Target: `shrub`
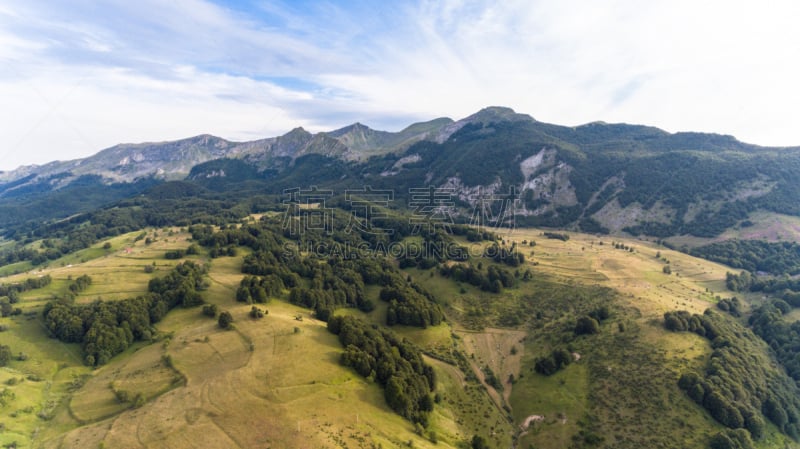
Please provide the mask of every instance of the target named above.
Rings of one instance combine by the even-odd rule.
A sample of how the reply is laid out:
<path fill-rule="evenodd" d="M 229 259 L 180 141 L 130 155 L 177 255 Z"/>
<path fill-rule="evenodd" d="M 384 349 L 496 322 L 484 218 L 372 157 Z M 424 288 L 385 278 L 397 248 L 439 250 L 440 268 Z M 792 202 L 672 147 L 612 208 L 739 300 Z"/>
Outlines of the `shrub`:
<path fill-rule="evenodd" d="M 224 311 L 219 314 L 218 323 L 219 327 L 223 329 L 229 329 L 234 321 L 231 313 L 227 311 Z"/>
<path fill-rule="evenodd" d="M 589 316 L 585 316 L 578 319 L 574 331 L 576 335 L 581 335 L 594 334 L 599 333 L 600 329 L 599 322 L 595 319 Z"/>
<path fill-rule="evenodd" d="M 217 306 L 214 304 L 207 304 L 203 306 L 202 311 L 203 314 L 209 317 L 214 318 L 217 316 L 218 310 Z"/>

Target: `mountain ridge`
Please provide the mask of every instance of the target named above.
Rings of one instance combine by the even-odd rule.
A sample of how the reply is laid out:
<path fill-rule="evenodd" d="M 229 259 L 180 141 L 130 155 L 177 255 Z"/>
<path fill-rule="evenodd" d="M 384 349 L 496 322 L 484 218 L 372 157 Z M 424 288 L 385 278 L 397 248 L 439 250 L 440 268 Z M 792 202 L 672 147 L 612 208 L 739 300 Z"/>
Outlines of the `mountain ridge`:
<path fill-rule="evenodd" d="M 706 140 L 713 147 L 742 150 L 767 149 L 771 150 L 799 148 L 793 146 L 771 147 L 745 143 L 730 135 L 696 132 L 682 132 L 670 133 L 659 128 L 645 125 L 596 121 L 572 127 L 539 122 L 529 115 L 518 113 L 508 107 L 490 106 L 457 121 L 445 117 L 411 124 L 397 132 L 377 130 L 359 122 L 330 131 L 311 133 L 299 126 L 282 135 L 247 141 L 233 141 L 206 133 L 175 140 L 122 143 L 100 150 L 92 156 L 64 161 L 56 160 L 41 164 L 23 165 L 11 170 L 0 171 L 0 182 L 8 183 L 30 175 L 43 176 L 69 172 L 76 175 L 91 174 L 105 176 L 114 181 L 130 182 L 137 177 L 153 175 L 171 179 L 187 175 L 193 166 L 206 161 L 226 157 L 238 157 L 253 160 L 263 151 L 274 157 L 297 157 L 311 153 L 340 156 L 346 159 L 358 160 L 386 152 L 401 151 L 416 142 L 427 139 L 442 143 L 468 123 L 488 123 L 500 121 L 537 123 L 545 129 L 561 128 L 562 132 L 572 130 L 578 138 L 600 127 L 606 130 L 631 131 L 647 139 L 670 138 L 676 141 L 694 139 Z M 177 163 L 176 158 L 154 158 L 156 162 L 172 164 L 165 167 L 147 167 L 127 173 L 122 167 L 145 161 L 149 154 L 157 151 L 163 155 L 163 150 L 177 150 L 179 157 L 183 157 L 184 163 Z M 326 140 L 323 136 L 330 137 L 340 142 L 346 149 Z M 209 153 L 193 155 L 192 150 Z M 319 139 L 313 144 L 309 144 L 313 137 Z"/>
<path fill-rule="evenodd" d="M 427 186 L 455 192 L 460 215 L 465 221 L 482 200 L 478 195 L 499 196 L 516 191 L 514 215 L 521 224 L 617 234 L 644 235 L 661 238 L 684 235 L 711 238 L 750 223 L 751 214 L 762 211 L 800 217 L 800 184 L 793 175 L 800 169 L 800 147 L 764 147 L 741 142 L 732 136 L 691 132 L 670 133 L 652 126 L 595 122 L 573 127 L 542 122 L 508 108 L 495 106 L 483 109 L 457 121 L 447 118 L 415 123 L 397 132 L 377 131 L 359 122 L 328 132 L 312 133 L 300 127 L 279 136 L 240 143 L 205 134 L 175 141 L 116 145 L 87 158 L 25 167 L 0 175 L 0 207 L 4 198 L 30 202 L 59 192 L 63 195 L 76 183 L 86 189 L 87 182 L 102 186 L 140 182 L 192 181 L 218 192 L 239 189 L 244 181 L 263 185 L 255 190 L 279 195 L 287 186 L 310 181 L 332 189 L 351 189 L 369 186 L 397 191 L 399 200 L 406 200 L 411 188 Z M 64 216 L 122 198 L 97 196 L 95 201 L 63 212 Z M 118 189 L 120 195 L 140 189 Z M 232 166 L 224 161 L 239 161 Z"/>

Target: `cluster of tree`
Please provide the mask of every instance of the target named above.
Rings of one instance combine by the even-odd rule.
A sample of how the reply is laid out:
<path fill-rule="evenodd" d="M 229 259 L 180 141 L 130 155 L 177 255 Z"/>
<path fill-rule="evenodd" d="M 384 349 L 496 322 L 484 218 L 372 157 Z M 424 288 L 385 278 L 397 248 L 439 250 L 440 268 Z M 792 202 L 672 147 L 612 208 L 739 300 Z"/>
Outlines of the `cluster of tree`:
<path fill-rule="evenodd" d="M 352 368 L 362 376 L 377 382 L 383 387 L 387 403 L 395 412 L 412 421 L 427 426 L 430 413 L 433 409 L 434 403 L 432 396 L 436 383 L 434 369 L 424 362 L 420 350 L 405 339 L 401 339 L 391 332 L 368 324 L 352 316 L 333 316 L 328 322 L 328 330 L 337 335 L 345 350 L 341 358 L 341 363 Z"/>
<path fill-rule="evenodd" d="M 203 300 L 200 292 L 208 288 L 208 282 L 204 277 L 207 273 L 207 269 L 204 265 L 197 264 L 191 261 L 186 261 L 176 266 L 166 277 L 151 279 L 148 285 L 149 292 L 160 296 L 168 306 L 168 310 L 178 306 L 187 307 L 192 307 L 202 304 Z"/>
<path fill-rule="evenodd" d="M 455 261 L 466 261 L 469 257 L 469 253 L 468 249 L 456 243 L 451 236 L 441 229 L 430 230 L 423 228 L 419 234 L 423 239 L 421 244 L 411 244 L 399 243 L 399 245 L 405 246 L 404 253 L 397 257 L 400 268 L 417 267 L 424 270 L 435 267 L 442 262 L 450 260 Z M 475 233 L 479 236 L 483 235 Z"/>
<path fill-rule="evenodd" d="M 280 296 L 284 290 L 285 286 L 282 280 L 278 275 L 272 274 L 265 276 L 245 276 L 241 281 L 236 293 L 236 300 L 241 302 L 252 303 L 265 303 L 269 301 L 270 297 L 275 296 Z"/>
<path fill-rule="evenodd" d="M 689 254 L 716 262 L 722 263 L 732 267 L 746 270 L 752 273 L 762 272 L 777 276 L 787 275 L 792 276 L 800 273 L 800 244 L 793 242 L 770 242 L 759 240 L 748 240 L 731 239 L 722 242 L 718 242 L 692 249 Z"/>
<path fill-rule="evenodd" d="M 179 249 L 175 250 L 172 250 L 165 252 L 165 259 L 171 260 L 175 260 L 183 258 L 188 255 L 195 255 L 199 253 L 199 248 L 197 244 L 192 243 L 186 250 Z"/>
<path fill-rule="evenodd" d="M 612 246 L 616 249 L 619 249 L 631 252 L 634 252 L 634 248 L 623 243 L 619 242 L 612 242 Z"/>
<path fill-rule="evenodd" d="M 484 365 L 481 369 L 484 375 L 484 379 L 486 383 L 497 391 L 502 392 L 504 388 L 502 382 L 494 372 L 488 365 Z"/>
<path fill-rule="evenodd" d="M 210 318 L 215 318 L 217 317 L 218 309 L 217 305 L 213 304 L 205 304 L 202 309 L 202 313 L 206 316 Z"/>
<path fill-rule="evenodd" d="M 203 278 L 206 272 L 205 268 L 190 261 L 179 265 L 164 278 L 157 278 L 150 281 L 148 294 L 135 298 L 109 302 L 98 301 L 83 305 L 74 305 L 56 301 L 47 302 L 43 312 L 45 326 L 53 337 L 65 342 L 82 343 L 86 365 L 95 366 L 107 363 L 112 357 L 128 348 L 134 341 L 151 339 L 154 331 L 152 325 L 162 319 L 168 311 L 177 306 L 188 307 L 201 304 L 200 290 L 208 287 Z"/>
<path fill-rule="evenodd" d="M 473 449 L 490 449 L 490 447 L 485 438 L 481 436 L 477 435 L 473 435 L 472 439 L 470 441 L 470 448 Z"/>
<path fill-rule="evenodd" d="M 634 235 L 648 235 L 658 237 L 667 237 L 679 234 L 688 234 L 699 237 L 716 237 L 727 229 L 736 225 L 741 220 L 745 220 L 750 212 L 756 208 L 752 203 L 736 201 L 723 204 L 716 210 L 706 209 L 697 213 L 691 222 L 683 222 L 682 218 L 685 214 L 688 202 L 679 203 L 679 212 L 671 222 L 661 222 L 647 221 L 623 228 L 624 231 Z"/>
<path fill-rule="evenodd" d="M 296 287 L 290 290 L 288 299 L 291 303 L 315 310 L 315 316 L 319 319 L 325 321 L 331 316 L 334 310 L 340 306 L 358 307 L 364 311 L 370 311 L 374 309 L 374 304 L 370 299 L 363 296 L 358 296 L 355 303 L 353 304 L 347 302 L 347 293 L 331 290 Z"/>
<path fill-rule="evenodd" d="M 600 332 L 600 324 L 610 317 L 610 310 L 606 304 L 592 310 L 585 316 L 578 318 L 574 330 L 575 335 L 588 335 L 595 334 Z"/>
<path fill-rule="evenodd" d="M 50 274 L 34 278 L 29 278 L 22 282 L 11 284 L 0 284 L 0 297 L 7 297 L 10 304 L 18 303 L 19 299 L 19 295 L 24 292 L 49 286 L 52 281 Z"/>
<path fill-rule="evenodd" d="M 385 258 L 379 256 L 346 258 L 325 253 L 304 255 L 294 247 L 285 245 L 287 237 L 301 239 L 300 247 L 316 248 L 320 245 L 332 246 L 343 242 L 336 240 L 336 233 L 327 236 L 314 230 L 300 235 L 291 235 L 273 219 L 264 219 L 260 222 L 239 227 L 228 227 L 216 232 L 210 227 L 200 226 L 192 227 L 193 236 L 201 245 L 221 248 L 231 245 L 242 245 L 252 248 L 253 252 L 244 258 L 242 271 L 249 275 L 242 280 L 236 295 L 237 301 L 264 302 L 271 296 L 280 296 L 285 289 L 289 289 L 288 301 L 315 310 L 316 317 L 326 321 L 337 307 L 354 307 L 367 312 L 376 308 L 373 301 L 365 292 L 365 285 L 376 285 L 384 288 L 382 298 L 390 303 L 387 313 L 387 324 L 404 324 L 422 327 L 439 324 L 443 318 L 443 313 L 430 294 L 405 276 Z M 365 243 L 357 234 L 340 237 L 347 238 L 353 247 Z M 437 230 L 426 234 L 431 239 L 445 239 Z"/>
<path fill-rule="evenodd" d="M 210 252 L 224 253 L 230 247 L 245 246 L 257 251 L 275 251 L 277 256 L 281 255 L 282 245 L 279 237 L 281 233 L 280 228 L 267 228 L 267 221 L 256 224 L 248 224 L 241 226 L 221 226 L 217 232 L 211 225 L 197 225 L 189 227 L 189 231 L 192 235 L 193 240 L 197 242 L 202 246 L 208 248 Z"/>
<path fill-rule="evenodd" d="M 79 277 L 69 284 L 68 289 L 74 296 L 80 293 L 90 286 L 92 282 L 92 280 L 90 276 L 84 274 Z"/>
<path fill-rule="evenodd" d="M 263 310 L 259 308 L 256 306 L 252 306 L 250 311 L 248 314 L 251 318 L 256 319 L 260 319 L 269 314 L 269 311 L 265 309 Z"/>
<path fill-rule="evenodd" d="M 569 351 L 563 348 L 556 348 L 548 356 L 541 357 L 536 360 L 534 368 L 537 373 L 547 376 L 549 376 L 566 367 L 573 361 L 573 356 Z"/>
<path fill-rule="evenodd" d="M 679 222 L 666 223 L 646 221 L 638 223 L 635 225 L 623 227 L 623 231 L 635 236 L 644 235 L 662 238 L 664 237 L 668 237 L 680 232 L 681 226 Z"/>
<path fill-rule="evenodd" d="M 708 411 L 714 419 L 731 429 L 746 429 L 753 439 L 760 439 L 764 434 L 766 427 L 765 418 L 772 422 L 784 433 L 797 440 L 800 421 L 800 389 L 782 368 L 776 368 L 771 364 L 769 350 L 756 335 L 733 318 L 709 309 L 703 315 L 691 314 L 685 311 L 666 312 L 664 324 L 668 330 L 693 332 L 710 340 L 713 350 L 704 373 L 686 372 L 680 378 L 678 385 L 689 397 Z M 765 313 L 780 316 L 779 310 L 770 305 Z M 762 325 L 770 319 L 756 316 L 756 320 L 763 320 Z"/>
<path fill-rule="evenodd" d="M 755 447 L 749 432 L 743 429 L 726 429 L 725 431 L 719 432 L 712 437 L 709 442 L 709 449 L 754 449 Z"/>
<path fill-rule="evenodd" d="M 280 253 L 276 255 L 276 251 L 258 251 L 245 256 L 242 266 L 242 272 L 246 274 L 262 276 L 273 276 L 279 279 L 284 286 L 288 288 L 299 286 L 301 277 L 298 273 L 307 273 L 309 269 L 302 267 L 302 263 L 297 261 L 297 259 L 286 259 L 284 255 Z"/>
<path fill-rule="evenodd" d="M 33 248 L 19 245 L 14 247 L 6 249 L 0 253 L 0 265 L 7 265 L 23 261 L 27 261 L 31 260 L 39 254 L 39 251 Z"/>
<path fill-rule="evenodd" d="M 716 208 L 703 210 L 687 223 L 682 220 L 687 209 L 692 202 L 700 200 L 725 200 L 722 194 L 741 181 L 752 179 L 752 172 L 747 172 L 758 166 L 757 158 L 742 153 L 730 160 L 717 159 L 699 151 L 686 151 L 684 146 L 680 151 L 658 152 L 639 157 L 633 157 L 626 161 L 625 188 L 616 197 L 622 207 L 638 202 L 647 210 L 659 201 L 677 210 L 676 219 L 669 223 L 645 222 L 633 227 L 628 231 L 637 235 L 641 232 L 660 237 L 684 233 L 702 237 L 715 236 L 738 221 L 747 217 L 747 212 L 757 207 L 750 201 L 729 201 Z M 594 158 L 595 170 L 599 170 L 598 163 L 609 163 L 617 158 Z"/>
<path fill-rule="evenodd" d="M 671 311 L 664 314 L 664 324 L 667 330 L 675 332 L 681 332 L 688 331 L 703 336 L 707 335 L 706 325 L 710 325 L 709 322 L 704 322 L 701 315 L 692 314 L 687 311 Z M 711 329 L 714 333 L 717 331 Z"/>
<path fill-rule="evenodd" d="M 742 271 L 739 275 L 730 272 L 726 272 L 726 286 L 730 291 L 740 292 L 749 291 L 753 285 L 753 278 L 750 273 L 746 271 Z"/>
<path fill-rule="evenodd" d="M 788 322 L 782 317 L 792 309 L 787 303 L 780 299 L 754 309 L 748 321 L 754 333 L 762 338 L 774 351 L 778 359 L 786 369 L 788 374 L 796 381 L 800 382 L 800 321 Z"/>
<path fill-rule="evenodd" d="M 358 270 L 360 264 L 352 261 L 329 259 L 327 263 L 319 263 L 310 259 L 306 259 L 290 266 L 297 275 L 310 280 L 310 288 L 296 287 L 291 290 L 289 296 L 289 301 L 295 304 L 314 309 L 320 319 L 331 314 L 334 309 L 341 306 L 356 307 L 364 311 L 370 311 L 374 309 L 374 304 L 372 300 L 366 297 L 364 278 Z"/>
<path fill-rule="evenodd" d="M 152 188 L 146 194 L 119 201 L 103 209 L 77 214 L 65 219 L 51 222 L 34 221 L 22 223 L 6 228 L 5 236 L 17 240 L 17 245 L 0 253 L 0 265 L 24 261 L 38 265 L 88 247 L 100 240 L 148 227 L 185 226 L 200 223 L 222 225 L 239 220 L 251 211 L 241 203 L 249 203 L 256 200 L 238 198 L 234 200 L 181 195 L 183 182 L 168 182 Z M 33 248 L 28 244 L 44 237 L 40 250 Z M 55 209 L 62 210 L 60 205 Z"/>
<path fill-rule="evenodd" d="M 512 243 L 511 248 L 506 248 L 506 246 L 501 246 L 496 243 L 486 248 L 483 256 L 490 258 L 496 262 L 505 264 L 512 267 L 517 267 L 525 263 L 525 256 L 520 252 L 516 250 L 516 243 Z"/>
<path fill-rule="evenodd" d="M 545 238 L 552 239 L 566 241 L 570 238 L 568 234 L 564 233 L 552 232 L 544 232 L 543 234 Z"/>
<path fill-rule="evenodd" d="M 737 292 L 747 291 L 773 293 L 779 293 L 782 299 L 794 307 L 800 307 L 800 278 L 784 276 L 778 277 L 760 277 L 752 275 L 748 271 L 743 271 L 737 274 L 726 272 L 726 286 L 729 290 Z"/>
<path fill-rule="evenodd" d="M 497 236 L 493 233 L 483 230 L 476 229 L 468 226 L 456 225 L 454 228 L 454 235 L 463 235 L 469 242 L 492 241 L 496 240 Z M 463 233 L 458 231 L 462 231 L 463 229 Z"/>
<path fill-rule="evenodd" d="M 0 297 L 0 316 L 5 317 L 20 315 L 22 314 L 22 309 L 18 307 L 14 307 L 10 301 L 8 297 Z"/>
<path fill-rule="evenodd" d="M 397 324 L 415 326 L 425 328 L 430 325 L 434 326 L 440 324 L 444 319 L 444 315 L 441 309 L 426 292 L 414 284 L 398 285 L 381 288 L 380 299 L 389 303 L 386 320 L 387 325 L 391 326 Z"/>
<path fill-rule="evenodd" d="M 465 282 L 478 287 L 482 290 L 495 293 L 500 293 L 505 288 L 509 288 L 514 285 L 515 277 L 511 272 L 504 268 L 490 265 L 484 273 L 480 266 L 474 266 L 471 264 L 453 264 L 448 266 L 444 265 L 439 268 L 439 272 L 442 276 L 450 278 L 458 282 Z"/>
<path fill-rule="evenodd" d="M 178 250 L 174 250 L 166 251 L 164 257 L 169 260 L 175 260 L 180 259 L 186 256 L 186 251 L 181 249 L 176 249 Z"/>
<path fill-rule="evenodd" d="M 740 317 L 742 314 L 742 304 L 737 297 L 721 299 L 717 302 L 717 307 L 721 310 L 727 312 L 735 317 Z"/>
<path fill-rule="evenodd" d="M 766 426 L 761 414 L 749 404 L 738 401 L 734 398 L 727 397 L 722 390 L 693 372 L 682 374 L 678 382 L 679 387 L 686 392 L 689 397 L 707 410 L 716 421 L 732 429 L 745 429 L 757 440 L 763 436 Z M 765 405 L 765 411 L 769 408 L 771 399 L 768 399 Z"/>
<path fill-rule="evenodd" d="M 12 358 L 12 352 L 10 347 L 6 345 L 0 345 L 0 368 L 8 365 Z"/>

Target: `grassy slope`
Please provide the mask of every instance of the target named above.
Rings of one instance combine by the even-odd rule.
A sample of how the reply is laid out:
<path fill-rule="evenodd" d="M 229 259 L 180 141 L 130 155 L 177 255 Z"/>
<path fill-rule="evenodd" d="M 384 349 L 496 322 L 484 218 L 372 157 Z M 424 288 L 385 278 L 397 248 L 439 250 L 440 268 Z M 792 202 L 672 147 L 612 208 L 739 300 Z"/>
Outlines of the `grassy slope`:
<path fill-rule="evenodd" d="M 467 344 L 475 357 L 474 366 L 490 365 L 502 381 L 512 373 L 517 380 L 513 385 L 505 383 L 503 392 L 512 408 L 516 430 L 519 434 L 518 447 L 555 448 L 587 444 L 585 437 L 596 433 L 605 439 L 595 447 L 703 447 L 708 437 L 722 428 L 677 388 L 676 380 L 686 367 L 703 367 L 710 351 L 708 342 L 696 336 L 672 334 L 663 330 L 660 319 L 665 311 L 681 309 L 700 312 L 716 303 L 716 296 L 728 297 L 723 280 L 727 267 L 701 260 L 642 241 L 614 239 L 634 250 L 615 249 L 610 239 L 574 233 L 568 242 L 545 239 L 538 230 L 521 229 L 506 237 L 507 245 L 515 241 L 534 266 L 535 280 L 500 296 L 483 293 L 470 286 L 456 286 L 448 281 L 419 274 L 418 278 L 451 306 L 450 315 L 460 317 L 462 323 L 490 326 L 506 313 L 518 311 L 530 314 L 541 311 L 551 320 L 550 324 L 533 321 L 515 328 L 500 329 L 489 327 L 478 333 L 459 327 L 455 332 L 468 342 L 478 336 L 481 344 Z M 579 313 L 575 305 L 584 302 L 590 306 L 603 293 L 602 286 L 615 289 L 613 314 L 599 335 L 574 339 L 565 330 Z M 549 353 L 563 338 L 569 349 L 580 354 L 581 360 L 551 377 L 535 374 L 533 367 L 536 359 Z M 507 340 L 522 329 L 528 335 L 515 347 L 522 356 L 520 363 L 507 363 L 512 357 L 507 346 L 491 340 L 504 333 Z M 578 284 L 589 287 L 587 295 L 572 296 Z M 537 420 L 525 431 L 525 424 L 531 416 L 542 417 Z M 761 446 L 770 447 L 767 441 L 781 441 L 773 433 Z M 667 259 L 672 270 L 671 276 L 662 272 Z M 521 243 L 531 240 L 538 242 L 534 248 Z M 752 302 L 760 302 L 762 297 L 747 297 Z"/>
<path fill-rule="evenodd" d="M 441 448 L 456 447 L 477 432 L 497 447 L 508 447 L 515 435 L 521 448 L 566 448 L 579 432 L 604 434 L 606 447 L 700 447 L 717 425 L 674 386 L 678 371 L 687 366 L 702 366 L 709 351 L 706 342 L 692 335 L 665 333 L 656 321 L 665 310 L 684 309 L 698 312 L 712 305 L 716 294 L 724 295 L 724 267 L 638 241 L 625 241 L 635 252 L 614 249 L 610 239 L 574 234 L 568 242 L 544 239 L 537 230 L 516 230 L 507 240 L 536 240 L 536 247 L 524 247 L 537 280 L 496 296 L 414 269 L 407 271 L 448 305 L 450 323 L 424 330 L 396 326 L 395 330 L 434 354 L 459 350 L 469 355 L 471 373 L 482 379 L 481 368 L 488 365 L 505 384 L 502 392 L 489 391 L 453 365 L 428 358 L 437 370 L 441 400 L 431 422 Z M 222 331 L 197 309 L 173 311 L 158 327 L 167 338 L 153 345 L 137 345 L 99 370 L 91 371 L 80 364 L 80 348 L 46 338 L 36 316 L 1 319 L 11 329 L 0 336 L 3 342 L 31 357 L 0 370 L 0 382 L 33 374 L 44 379 L 39 382 L 26 381 L 11 387 L 17 398 L 0 412 L 6 430 L 0 434 L 2 445 L 15 441 L 26 447 L 221 447 L 308 447 L 404 447 L 410 439 L 416 447 L 435 447 L 386 406 L 381 390 L 338 364 L 339 342 L 307 311 L 276 300 L 266 306 L 270 315 L 256 322 L 246 316 L 249 306 L 236 304 L 232 298 L 240 278 L 240 257 L 213 259 L 207 300 L 235 314 L 236 331 Z M 165 250 L 187 247 L 186 234 L 176 232 L 172 237 L 160 229 L 156 243 L 133 242 L 138 233 L 117 237 L 108 251 L 98 246 L 37 271 L 2 279 L 6 282 L 49 273 L 55 280 L 49 288 L 25 293 L 22 304 L 24 311 L 37 311 L 51 296 L 65 290 L 69 278 L 88 274 L 96 281 L 77 300 L 116 299 L 144 292 L 149 277 L 166 272 L 175 262 L 162 259 Z M 536 358 L 551 351 L 580 307 L 590 307 L 602 294 L 573 297 L 574 284 L 613 288 L 620 292 L 613 301 L 614 313 L 600 335 L 572 340 L 570 349 L 581 354 L 581 360 L 553 376 L 544 378 L 532 370 Z M 537 309 L 553 320 L 534 320 L 513 328 L 497 327 L 497 320 L 505 314 L 529 314 Z M 116 402 L 113 389 L 143 394 L 147 402 L 136 410 Z M 665 276 L 655 251 L 670 261 L 674 274 Z M 523 432 L 522 426 L 530 415 L 544 416 Z M 384 304 L 367 318 L 381 322 Z M 158 269 L 152 276 L 143 270 L 155 260 Z M 89 374 L 83 387 L 71 392 L 70 385 L 81 385 L 81 376 Z M 53 417 L 47 422 L 35 416 L 40 410 Z M 512 373 L 517 380 L 513 385 L 505 381 Z"/>
<path fill-rule="evenodd" d="M 691 248 L 725 240 L 736 239 L 745 240 L 749 239 L 762 240 L 773 242 L 780 241 L 800 241 L 800 217 L 774 213 L 760 210 L 751 213 L 748 219 L 753 225 L 744 227 L 736 226 L 728 229 L 715 238 L 703 238 L 686 235 L 671 237 L 665 239 L 676 247 L 686 246 Z"/>
<path fill-rule="evenodd" d="M 211 285 L 206 296 L 208 301 L 232 312 L 236 320 L 236 331 L 222 331 L 216 325 L 216 321 L 203 317 L 198 309 L 173 311 L 158 327 L 166 338 L 159 343 L 133 348 L 107 365 L 93 372 L 89 380 L 67 400 L 54 421 L 60 425 L 37 440 L 47 447 L 110 447 L 301 447 L 307 444 L 317 447 L 372 447 L 373 442 L 386 448 L 403 446 L 413 440 L 416 447 L 433 447 L 431 442 L 415 434 L 412 425 L 388 409 L 378 386 L 365 381 L 337 363 L 341 347 L 335 336 L 327 332 L 323 323 L 311 318 L 309 311 L 278 301 L 265 305 L 270 314 L 262 320 L 254 321 L 247 316 L 250 307 L 233 302 L 235 287 L 243 275 L 239 272 L 241 257 L 214 259 L 210 273 Z M 451 447 L 463 437 L 452 414 L 443 410 L 434 416 L 433 423 L 439 442 L 438 447 Z M 145 395 L 148 402 L 137 410 L 117 402 L 111 387 Z M 458 397 L 460 389 L 444 374 L 440 385 L 445 397 Z M 435 341 L 436 331 L 429 334 L 409 330 L 409 335 Z M 173 370 L 161 359 L 169 354 Z M 81 266 L 94 277 L 88 265 Z M 187 236 L 177 235 L 179 241 Z"/>

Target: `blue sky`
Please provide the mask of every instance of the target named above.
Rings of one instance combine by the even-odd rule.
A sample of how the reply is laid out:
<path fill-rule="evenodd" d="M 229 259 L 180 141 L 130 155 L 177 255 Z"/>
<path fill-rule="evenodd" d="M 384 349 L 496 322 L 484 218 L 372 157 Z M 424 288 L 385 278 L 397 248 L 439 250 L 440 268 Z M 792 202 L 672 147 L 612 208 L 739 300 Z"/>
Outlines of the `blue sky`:
<path fill-rule="evenodd" d="M 692 130 L 732 134 L 742 140 L 765 145 L 800 145 L 800 126 L 796 126 L 800 101 L 800 28 L 795 24 L 800 8 L 794 1 L 577 0 L 471 1 L 227 1 L 187 0 L 161 1 L 73 1 L 1 0 L 0 15 L 0 169 L 12 169 L 20 165 L 84 157 L 117 143 L 168 140 L 208 133 L 234 140 L 248 140 L 282 134 L 300 125 L 311 131 L 331 130 L 358 121 L 377 129 L 398 130 L 411 123 L 446 116 L 459 119 L 489 105 L 508 106 L 547 122 L 575 125 L 597 120 L 649 124 L 671 131 Z"/>

